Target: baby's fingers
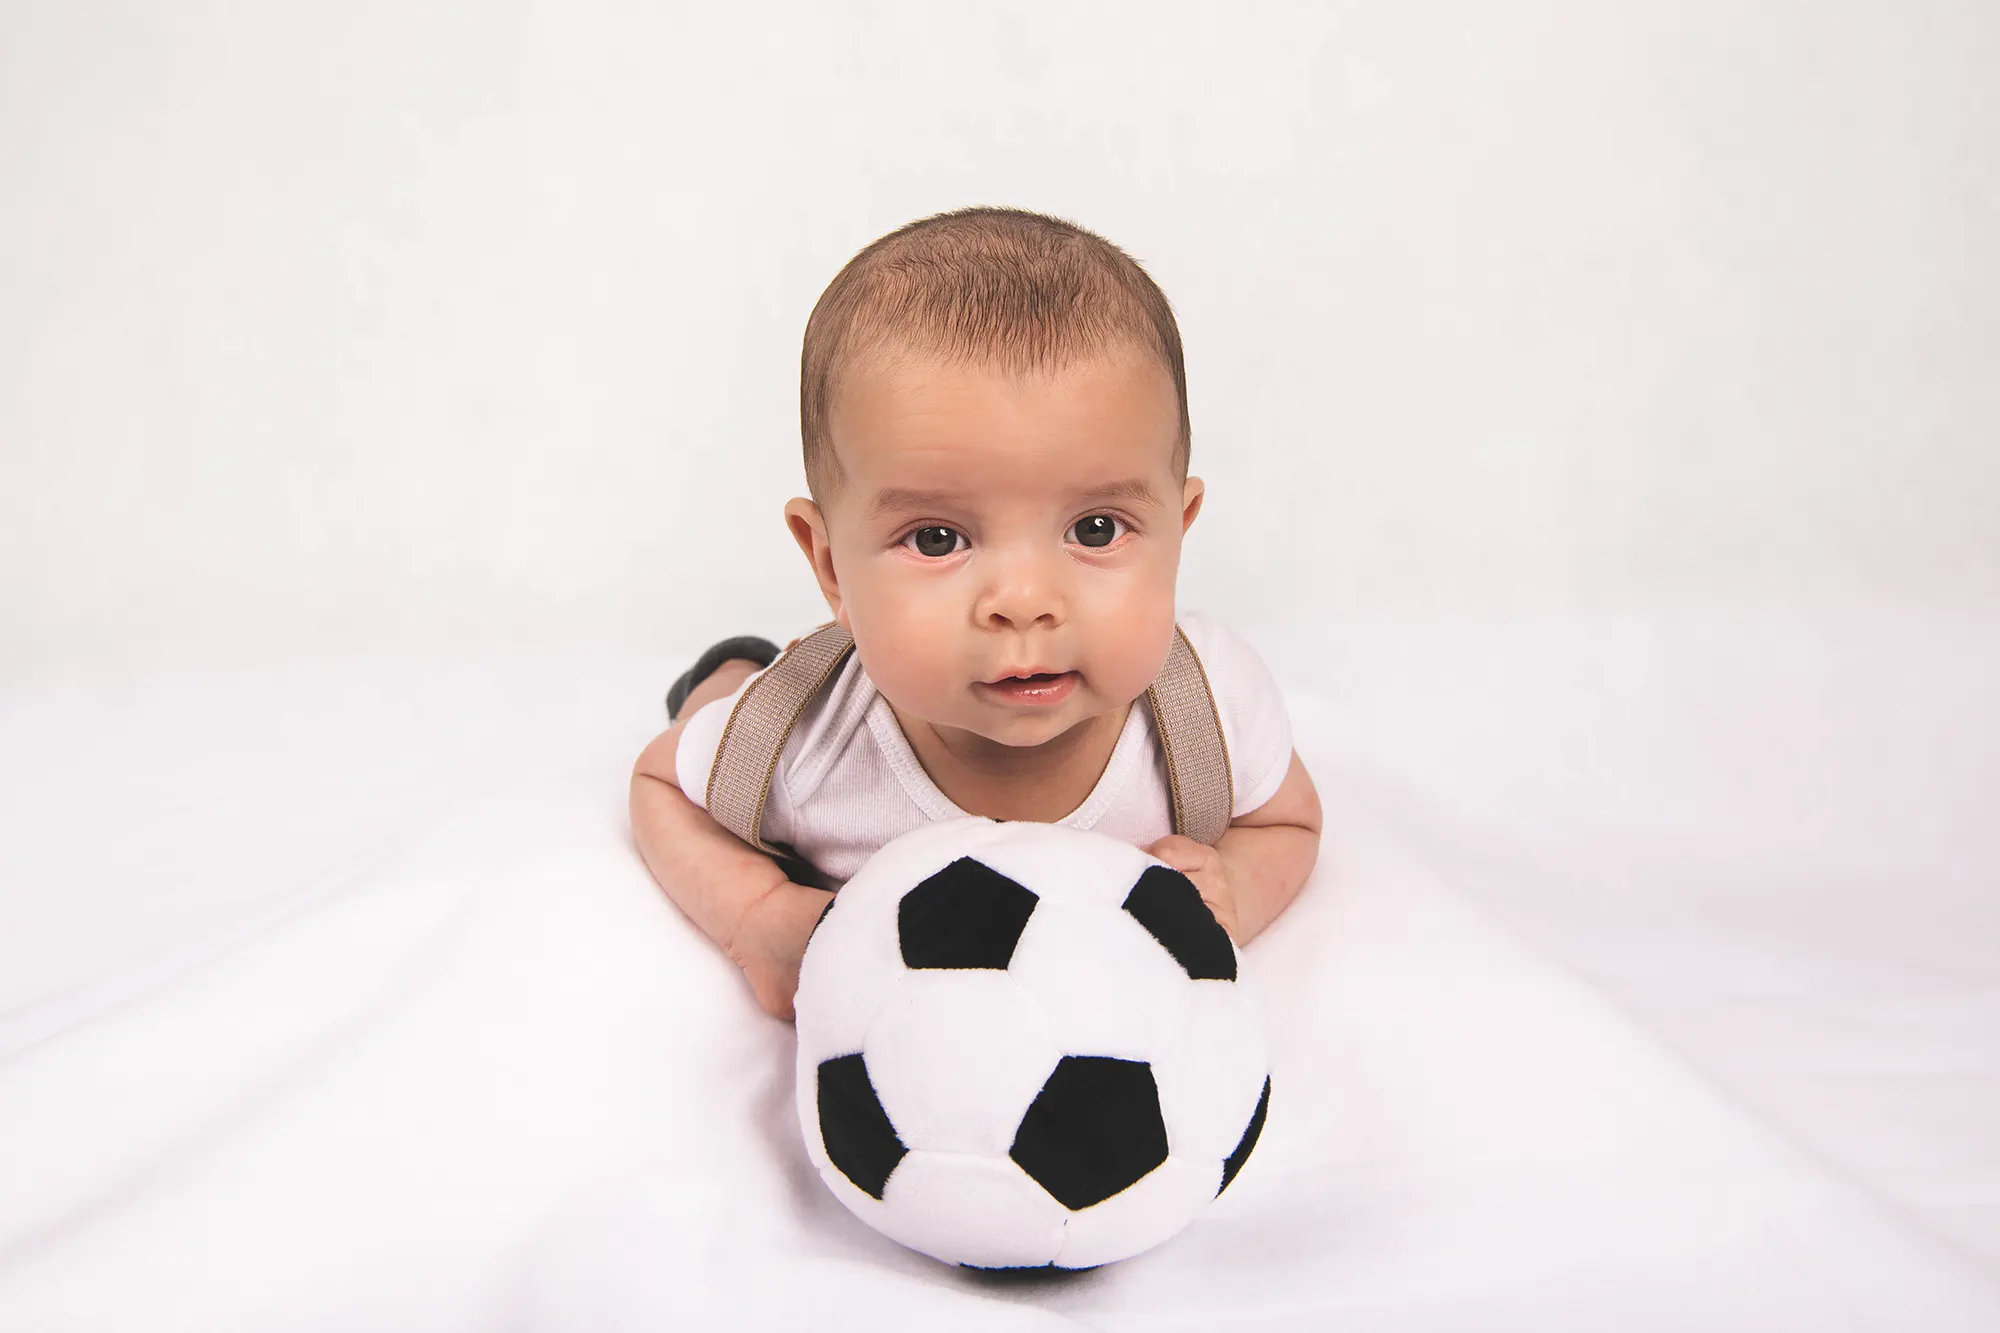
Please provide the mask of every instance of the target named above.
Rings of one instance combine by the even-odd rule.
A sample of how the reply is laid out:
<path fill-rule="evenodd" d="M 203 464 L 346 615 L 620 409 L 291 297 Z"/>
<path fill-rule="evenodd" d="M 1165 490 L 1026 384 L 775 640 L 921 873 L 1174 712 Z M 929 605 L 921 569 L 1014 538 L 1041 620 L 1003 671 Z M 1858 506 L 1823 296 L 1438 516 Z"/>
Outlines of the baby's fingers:
<path fill-rule="evenodd" d="M 1181 835 L 1170 835 L 1145 848 L 1148 853 L 1166 862 L 1176 869 L 1187 872 L 1205 868 L 1210 849 L 1205 845 Z"/>

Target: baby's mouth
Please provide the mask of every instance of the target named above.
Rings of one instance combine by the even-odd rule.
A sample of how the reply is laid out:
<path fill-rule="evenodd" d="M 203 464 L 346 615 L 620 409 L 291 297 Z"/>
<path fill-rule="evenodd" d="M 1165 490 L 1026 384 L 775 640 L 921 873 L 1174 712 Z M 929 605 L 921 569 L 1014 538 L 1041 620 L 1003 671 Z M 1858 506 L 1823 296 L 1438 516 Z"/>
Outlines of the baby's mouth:
<path fill-rule="evenodd" d="M 1075 671 L 1039 672 L 1004 677 L 991 682 L 981 682 L 978 688 L 997 702 L 1028 705 L 1046 705 L 1059 702 L 1071 692 L 1080 679 Z"/>

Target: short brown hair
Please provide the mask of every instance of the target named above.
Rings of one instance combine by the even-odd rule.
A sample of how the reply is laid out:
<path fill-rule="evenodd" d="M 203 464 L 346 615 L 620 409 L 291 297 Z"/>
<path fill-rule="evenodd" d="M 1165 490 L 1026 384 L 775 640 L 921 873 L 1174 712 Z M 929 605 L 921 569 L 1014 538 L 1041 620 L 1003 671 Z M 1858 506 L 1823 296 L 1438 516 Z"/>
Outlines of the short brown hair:
<path fill-rule="evenodd" d="M 1159 356 L 1171 378 L 1180 410 L 1175 466 L 1185 473 L 1191 439 L 1180 333 L 1167 297 L 1132 257 L 1100 236 L 1059 218 L 1017 209 L 976 206 L 916 220 L 873 242 L 849 260 L 821 295 L 808 321 L 802 348 L 800 400 L 803 453 L 809 486 L 816 497 L 840 472 L 828 430 L 838 379 L 861 355 L 890 348 L 917 350 L 1021 373 L 1056 369 L 1080 357 L 1119 347 L 1134 347 Z"/>

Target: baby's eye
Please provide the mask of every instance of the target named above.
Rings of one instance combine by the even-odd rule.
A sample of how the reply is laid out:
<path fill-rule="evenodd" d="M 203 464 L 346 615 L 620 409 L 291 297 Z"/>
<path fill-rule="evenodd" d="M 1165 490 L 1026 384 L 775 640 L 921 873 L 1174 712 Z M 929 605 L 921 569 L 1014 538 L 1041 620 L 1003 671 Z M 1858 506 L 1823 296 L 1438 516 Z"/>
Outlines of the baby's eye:
<path fill-rule="evenodd" d="M 1078 521 L 1071 530 L 1079 544 L 1089 547 L 1103 547 L 1111 544 L 1125 527 L 1122 521 L 1110 515 L 1099 514 L 1087 517 Z"/>
<path fill-rule="evenodd" d="M 940 558 L 955 553 L 963 539 L 963 535 L 951 528 L 940 526 L 927 526 L 915 530 L 904 539 L 904 543 L 925 557 Z"/>

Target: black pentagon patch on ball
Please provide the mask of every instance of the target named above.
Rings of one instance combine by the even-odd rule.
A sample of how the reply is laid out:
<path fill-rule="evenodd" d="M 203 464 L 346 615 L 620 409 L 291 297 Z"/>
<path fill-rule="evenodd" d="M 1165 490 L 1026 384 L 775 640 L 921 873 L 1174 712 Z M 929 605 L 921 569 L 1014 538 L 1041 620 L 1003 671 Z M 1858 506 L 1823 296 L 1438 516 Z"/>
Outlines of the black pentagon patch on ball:
<path fill-rule="evenodd" d="M 1173 956 L 1191 979 L 1236 980 L 1236 957 L 1228 935 L 1202 900 L 1192 881 L 1186 875 L 1165 865 L 1149 866 L 1131 890 L 1122 906 Z"/>
<path fill-rule="evenodd" d="M 830 1162 L 858 1188 L 880 1200 L 889 1176 L 907 1152 L 876 1095 L 861 1053 L 825 1060 L 818 1066 L 817 1103 L 822 1136 Z"/>
<path fill-rule="evenodd" d="M 1009 1153 L 1012 1159 L 1066 1208 L 1077 1210 L 1092 1206 L 1136 1183 L 1167 1159 L 1169 1144 L 1150 1065 L 1111 1057 L 1066 1056 L 1059 1063 L 1023 1117 Z"/>
<path fill-rule="evenodd" d="M 1007 969 L 1024 927 L 1040 899 L 1034 892 L 971 857 L 961 857 L 918 884 L 902 897 L 898 912 L 899 941 L 905 965 L 913 969 Z"/>
<path fill-rule="evenodd" d="M 1217 1196 L 1227 1188 L 1247 1161 L 1258 1140 L 1265 1122 L 1269 1104 L 1271 1081 L 1267 1075 L 1258 1105 L 1239 1143 L 1225 1160 L 1222 1179 L 1217 1191 Z"/>

